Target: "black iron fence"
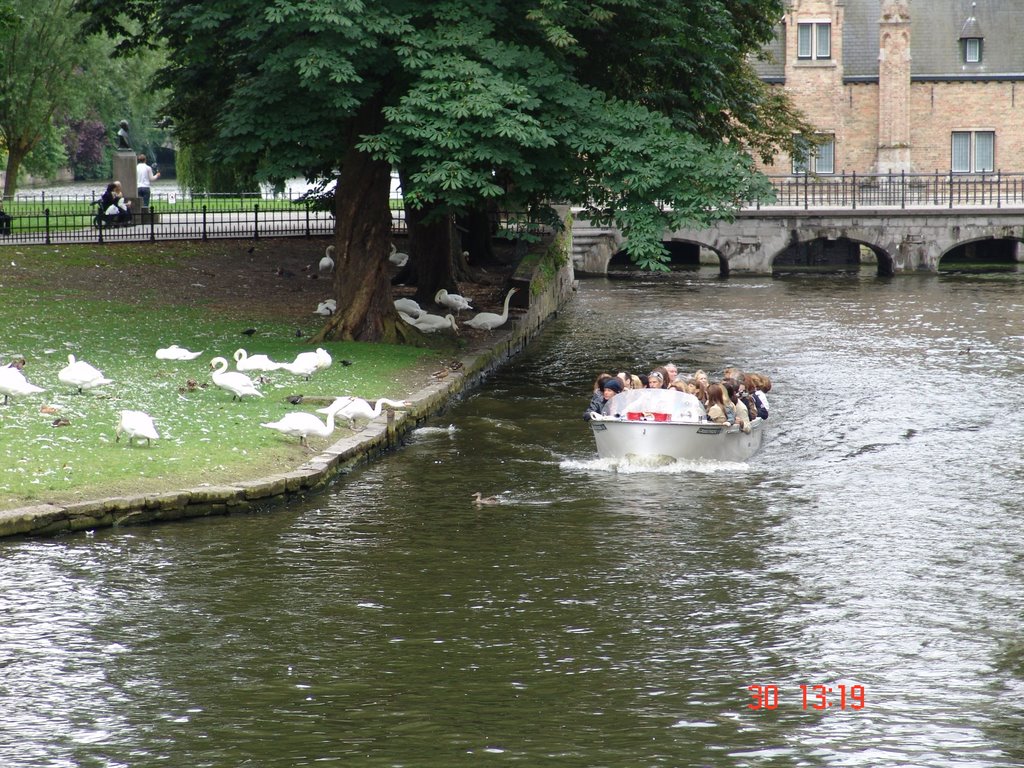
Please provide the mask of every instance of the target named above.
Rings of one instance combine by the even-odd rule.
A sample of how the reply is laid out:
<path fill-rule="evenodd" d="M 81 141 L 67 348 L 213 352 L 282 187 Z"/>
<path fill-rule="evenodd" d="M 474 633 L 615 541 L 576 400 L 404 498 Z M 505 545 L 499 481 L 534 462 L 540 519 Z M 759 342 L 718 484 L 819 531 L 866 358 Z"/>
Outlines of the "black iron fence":
<path fill-rule="evenodd" d="M 0 220 L 0 244 L 36 244 L 234 238 L 251 238 L 297 236 L 331 236 L 334 232 L 334 213 L 320 201 L 300 197 L 267 197 L 260 194 L 190 195 L 166 194 L 153 197 L 150 207 L 134 211 L 129 221 L 118 222 L 104 215 L 96 199 L 89 195 L 28 194 L 16 195 L 4 204 L 5 219 Z M 492 223 L 498 233 L 515 241 L 548 231 L 548 225 L 534 221 L 524 214 L 500 212 Z M 407 221 L 400 201 L 392 201 L 392 231 L 399 234 L 407 232 Z"/>
<path fill-rule="evenodd" d="M 774 202 L 751 205 L 755 209 L 782 207 L 811 209 L 906 208 L 956 208 L 977 206 L 990 207 L 1024 207 L 1024 174 L 999 172 L 975 174 L 959 174 L 935 171 L 929 174 L 904 173 L 870 174 L 843 173 L 831 176 L 769 176 L 776 196 Z"/>
<path fill-rule="evenodd" d="M 334 230 L 334 219 L 331 211 L 316 202 L 299 198 L 266 198 L 257 193 L 225 195 L 166 195 L 154 198 L 150 207 L 133 210 L 129 221 L 119 222 L 105 215 L 96 199 L 87 195 L 20 194 L 5 202 L 4 210 L 8 220 L 0 241 L 27 243 L 131 241 L 181 239 L 241 238 L 330 235 Z M 404 213 L 397 209 L 394 214 L 396 228 L 404 228 Z"/>

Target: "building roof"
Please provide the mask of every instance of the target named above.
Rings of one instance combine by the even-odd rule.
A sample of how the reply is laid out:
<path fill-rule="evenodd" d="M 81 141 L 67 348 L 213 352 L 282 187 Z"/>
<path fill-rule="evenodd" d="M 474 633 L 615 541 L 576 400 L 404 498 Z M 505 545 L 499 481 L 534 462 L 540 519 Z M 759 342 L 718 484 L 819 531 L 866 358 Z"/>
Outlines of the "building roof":
<path fill-rule="evenodd" d="M 1014 0 L 910 0 L 912 80 L 980 79 L 1024 79 L 1024 46 L 1020 42 L 1024 29 L 1024 1 Z M 872 81 L 878 79 L 879 22 L 881 15 L 881 0 L 844 0 L 843 65 L 844 79 L 851 81 Z M 782 83 L 784 76 L 784 30 L 780 23 L 776 39 L 767 49 L 774 61 L 755 63 L 755 69 L 764 80 Z M 977 64 L 964 64 L 961 49 L 961 38 L 981 36 L 982 40 L 982 61 Z"/>

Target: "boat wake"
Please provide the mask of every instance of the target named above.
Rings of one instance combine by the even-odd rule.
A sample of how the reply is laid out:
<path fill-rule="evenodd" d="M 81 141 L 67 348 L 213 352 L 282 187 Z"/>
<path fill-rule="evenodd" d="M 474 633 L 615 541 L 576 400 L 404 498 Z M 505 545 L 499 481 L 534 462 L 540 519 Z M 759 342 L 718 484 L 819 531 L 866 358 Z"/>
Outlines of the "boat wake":
<path fill-rule="evenodd" d="M 623 458 L 564 459 L 560 463 L 560 468 L 569 471 L 603 473 L 632 474 L 650 473 L 670 475 L 683 474 L 704 474 L 711 475 L 725 473 L 746 472 L 751 468 L 749 464 L 742 462 L 721 461 L 708 459 L 696 460 L 675 459 L 663 456 L 649 457 L 636 456 Z"/>

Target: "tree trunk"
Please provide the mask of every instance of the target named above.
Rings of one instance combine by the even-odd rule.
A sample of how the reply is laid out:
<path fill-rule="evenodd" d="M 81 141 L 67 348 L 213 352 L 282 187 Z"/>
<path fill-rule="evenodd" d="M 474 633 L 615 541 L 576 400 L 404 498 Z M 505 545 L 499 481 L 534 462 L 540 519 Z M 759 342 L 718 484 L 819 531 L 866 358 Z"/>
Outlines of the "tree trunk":
<path fill-rule="evenodd" d="M 443 288 L 455 293 L 459 292 L 455 275 L 455 259 L 460 245 L 452 216 L 437 209 L 408 209 L 407 220 L 410 236 L 410 262 L 415 261 L 417 291 L 414 298 L 421 304 L 432 303 L 436 292 Z"/>
<path fill-rule="evenodd" d="M 3 191 L 3 196 L 0 200 L 0 204 L 8 200 L 12 200 L 17 188 L 17 176 L 23 161 L 29 150 L 23 148 L 17 145 L 8 148 L 8 156 Z"/>
<path fill-rule="evenodd" d="M 350 141 L 336 186 L 335 203 L 335 263 L 333 290 L 338 309 L 323 329 L 311 339 L 313 343 L 325 340 L 350 340 L 393 343 L 418 339 L 418 333 L 400 321 L 393 305 L 388 258 L 391 240 L 390 183 L 390 165 L 355 149 L 355 141 Z M 372 132 L 377 108 L 369 104 L 353 128 L 353 136 Z"/>
<path fill-rule="evenodd" d="M 470 268 L 493 263 L 494 259 L 493 237 L 496 233 L 496 213 L 490 210 L 493 204 L 483 203 L 457 219 L 457 225 L 460 231 L 462 246 L 463 250 L 470 252 L 467 261 Z"/>

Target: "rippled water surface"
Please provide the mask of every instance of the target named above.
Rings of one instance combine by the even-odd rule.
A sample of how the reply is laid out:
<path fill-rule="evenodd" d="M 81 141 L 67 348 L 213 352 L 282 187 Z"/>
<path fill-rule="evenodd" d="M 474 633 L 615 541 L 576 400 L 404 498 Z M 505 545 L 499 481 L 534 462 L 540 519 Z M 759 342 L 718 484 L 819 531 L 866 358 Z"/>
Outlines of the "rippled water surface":
<path fill-rule="evenodd" d="M 1019 497 L 1024 304 L 1019 275 L 718 280 L 703 272 L 661 280 L 583 283 L 576 301 L 525 355 L 409 440 L 401 451 L 349 475 L 311 503 L 250 515 L 36 541 L 0 541 L 0 765 L 15 768 L 54 766 L 449 766 L 454 765 L 731 766 L 1024 766 L 1024 518 Z M 715 372 L 730 364 L 768 373 L 774 381 L 770 441 L 750 463 L 637 467 L 599 462 L 581 415 L 599 370 L 643 369 L 664 361 Z M 777 686 L 777 708 L 753 710 L 750 685 Z M 478 489 L 501 503 L 477 508 L 469 500 Z M 811 686 L 833 688 L 820 712 Z"/>

